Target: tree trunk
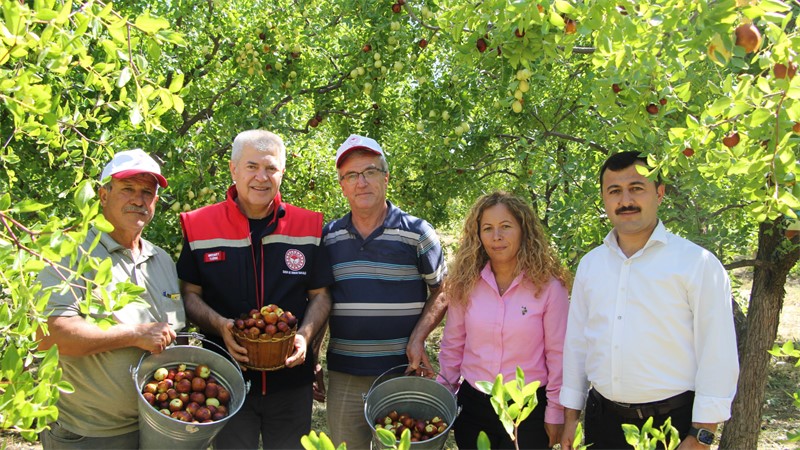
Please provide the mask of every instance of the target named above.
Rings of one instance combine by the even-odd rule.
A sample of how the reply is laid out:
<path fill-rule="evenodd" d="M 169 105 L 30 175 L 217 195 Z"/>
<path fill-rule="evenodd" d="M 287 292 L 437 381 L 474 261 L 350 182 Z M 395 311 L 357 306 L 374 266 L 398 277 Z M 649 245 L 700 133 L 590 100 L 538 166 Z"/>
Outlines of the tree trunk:
<path fill-rule="evenodd" d="M 740 373 L 737 389 L 737 394 L 732 406 L 732 418 L 725 424 L 720 444 L 720 449 L 757 449 L 770 357 L 768 353 L 776 339 L 780 313 L 785 295 L 785 285 L 788 273 L 800 256 L 796 240 L 792 244 L 785 238 L 783 220 L 779 219 L 774 221 L 760 224 L 757 257 L 760 263 L 754 267 L 753 281 L 743 345 L 740 345 Z"/>

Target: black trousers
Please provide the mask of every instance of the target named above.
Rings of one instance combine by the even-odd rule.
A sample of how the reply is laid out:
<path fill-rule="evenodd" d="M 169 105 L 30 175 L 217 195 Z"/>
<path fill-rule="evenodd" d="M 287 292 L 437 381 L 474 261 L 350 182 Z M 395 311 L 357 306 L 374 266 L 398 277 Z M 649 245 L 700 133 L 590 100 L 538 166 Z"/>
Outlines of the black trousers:
<path fill-rule="evenodd" d="M 482 393 L 464 381 L 458 393 L 458 402 L 462 409 L 453 426 L 455 439 L 459 450 L 477 449 L 477 439 L 480 431 L 484 431 L 490 439 L 492 449 L 515 449 L 514 443 L 506 432 L 490 402 L 490 396 Z M 541 386 L 537 391 L 538 405 L 520 426 L 518 434 L 519 449 L 549 449 L 549 440 L 544 427 L 544 413 L 547 403 L 545 386 Z"/>
<path fill-rule="evenodd" d="M 585 444 L 591 444 L 590 450 L 605 449 L 629 449 L 633 447 L 625 440 L 622 424 L 634 424 L 640 429 L 650 417 L 638 418 L 624 417 L 614 410 L 604 406 L 603 402 L 590 392 L 587 400 L 584 421 Z M 661 427 L 667 418 L 671 417 L 671 425 L 677 429 L 682 441 L 687 436 L 691 423 L 693 402 L 689 401 L 686 405 L 675 408 L 663 414 L 653 416 L 653 427 L 657 429 Z"/>

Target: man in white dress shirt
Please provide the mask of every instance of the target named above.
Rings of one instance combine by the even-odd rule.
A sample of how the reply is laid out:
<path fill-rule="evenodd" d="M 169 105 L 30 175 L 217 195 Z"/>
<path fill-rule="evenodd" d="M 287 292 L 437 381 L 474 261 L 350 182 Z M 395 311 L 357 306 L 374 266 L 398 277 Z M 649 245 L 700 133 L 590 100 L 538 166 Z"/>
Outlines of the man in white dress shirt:
<path fill-rule="evenodd" d="M 636 152 L 623 152 L 610 156 L 601 169 L 600 182 L 605 211 L 614 227 L 601 244 L 580 261 L 573 287 L 564 352 L 563 383 L 560 399 L 566 410 L 562 449 L 571 449 L 581 410 L 586 407 L 584 422 L 586 441 L 593 449 L 628 448 L 621 425 L 627 423 L 641 427 L 651 415 L 657 428 L 669 417 L 682 438 L 680 449 L 707 448 L 714 441 L 717 425 L 729 418 L 739 371 L 731 302 L 730 282 L 724 267 L 710 252 L 667 231 L 656 215 L 665 193 L 665 185 L 646 177 L 647 161 Z"/>

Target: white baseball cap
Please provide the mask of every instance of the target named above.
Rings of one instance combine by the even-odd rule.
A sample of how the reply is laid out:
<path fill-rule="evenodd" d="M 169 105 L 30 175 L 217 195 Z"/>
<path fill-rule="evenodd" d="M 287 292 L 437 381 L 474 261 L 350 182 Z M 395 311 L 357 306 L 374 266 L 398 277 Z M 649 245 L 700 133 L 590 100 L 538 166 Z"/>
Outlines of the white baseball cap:
<path fill-rule="evenodd" d="M 164 176 L 161 175 L 161 171 L 158 163 L 141 149 L 134 149 L 116 153 L 112 159 L 105 167 L 101 176 L 101 182 L 109 176 L 116 179 L 121 179 L 131 177 L 138 174 L 147 173 L 154 176 L 161 187 L 166 187 L 168 184 Z"/>
<path fill-rule="evenodd" d="M 336 156 L 336 167 L 338 168 L 341 164 L 341 163 L 350 152 L 354 150 L 366 150 L 378 155 L 384 156 L 384 153 L 380 145 L 373 139 L 353 134 L 349 136 L 347 140 L 338 148 Z"/>

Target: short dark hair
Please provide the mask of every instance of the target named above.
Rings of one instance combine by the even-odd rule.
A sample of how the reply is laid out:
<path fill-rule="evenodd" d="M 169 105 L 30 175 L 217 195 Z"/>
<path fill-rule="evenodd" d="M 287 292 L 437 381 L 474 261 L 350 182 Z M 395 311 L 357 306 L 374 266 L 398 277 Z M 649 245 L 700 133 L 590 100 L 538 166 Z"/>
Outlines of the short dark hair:
<path fill-rule="evenodd" d="M 600 186 L 602 189 L 603 181 L 603 176 L 606 170 L 610 170 L 615 172 L 623 170 L 637 163 L 641 164 L 649 170 L 652 170 L 648 163 L 647 158 L 637 151 L 624 151 L 612 155 L 605 161 L 600 170 L 599 177 Z M 662 181 L 660 173 L 659 173 L 654 181 L 657 187 Z"/>

